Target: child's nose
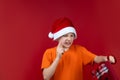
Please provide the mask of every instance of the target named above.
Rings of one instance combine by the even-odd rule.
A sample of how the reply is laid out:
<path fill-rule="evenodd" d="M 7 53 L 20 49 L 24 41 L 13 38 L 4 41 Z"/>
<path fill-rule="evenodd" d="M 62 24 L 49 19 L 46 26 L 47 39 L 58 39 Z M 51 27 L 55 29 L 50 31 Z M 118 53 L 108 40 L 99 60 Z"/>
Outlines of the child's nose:
<path fill-rule="evenodd" d="M 71 37 L 67 37 L 68 40 L 71 40 Z"/>

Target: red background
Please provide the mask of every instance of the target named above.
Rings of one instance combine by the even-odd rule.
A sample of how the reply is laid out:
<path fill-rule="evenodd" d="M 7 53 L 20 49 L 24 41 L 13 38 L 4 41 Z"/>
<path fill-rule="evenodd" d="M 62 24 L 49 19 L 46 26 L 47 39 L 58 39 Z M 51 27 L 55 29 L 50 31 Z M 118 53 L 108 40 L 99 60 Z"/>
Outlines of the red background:
<path fill-rule="evenodd" d="M 115 72 L 116 76 L 120 76 L 120 44 L 120 14 L 120 1 L 110 0 L 65 0 L 59 0 L 61 1 L 53 0 L 21 0 L 1 0 L 0 3 L 0 80 L 42 80 L 41 70 L 40 69 L 41 64 L 42 56 L 46 48 L 51 47 L 55 45 L 47 36 L 53 22 L 53 21 L 62 16 L 64 16 L 69 17 L 77 28 L 78 34 L 78 38 L 75 42 L 84 46 L 96 54 L 111 54 L 117 57 L 117 64 L 113 65 L 112 66 Z M 91 79 L 87 77 L 86 76 L 86 80 Z"/>

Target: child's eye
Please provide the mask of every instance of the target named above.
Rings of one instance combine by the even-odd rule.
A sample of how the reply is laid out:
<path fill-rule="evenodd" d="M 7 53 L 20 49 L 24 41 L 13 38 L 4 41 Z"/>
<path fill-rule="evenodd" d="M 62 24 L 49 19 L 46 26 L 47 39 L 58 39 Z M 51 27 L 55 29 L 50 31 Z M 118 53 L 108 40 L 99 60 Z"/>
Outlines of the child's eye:
<path fill-rule="evenodd" d="M 69 35 L 63 35 L 63 37 L 67 37 Z"/>
<path fill-rule="evenodd" d="M 75 34 L 71 34 L 70 37 L 75 37 Z"/>
<path fill-rule="evenodd" d="M 72 37 L 74 37 L 74 34 L 71 34 L 73 35 L 69 35 Z"/>

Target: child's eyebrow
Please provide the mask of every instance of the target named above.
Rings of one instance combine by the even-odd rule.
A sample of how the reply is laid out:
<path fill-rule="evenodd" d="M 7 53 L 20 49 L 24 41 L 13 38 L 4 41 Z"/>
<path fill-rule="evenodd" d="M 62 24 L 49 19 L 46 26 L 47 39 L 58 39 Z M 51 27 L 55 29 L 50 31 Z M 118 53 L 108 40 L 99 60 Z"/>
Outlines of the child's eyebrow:
<path fill-rule="evenodd" d="M 66 35 L 62 35 L 64 36 L 68 36 L 68 34 L 64 34 Z"/>

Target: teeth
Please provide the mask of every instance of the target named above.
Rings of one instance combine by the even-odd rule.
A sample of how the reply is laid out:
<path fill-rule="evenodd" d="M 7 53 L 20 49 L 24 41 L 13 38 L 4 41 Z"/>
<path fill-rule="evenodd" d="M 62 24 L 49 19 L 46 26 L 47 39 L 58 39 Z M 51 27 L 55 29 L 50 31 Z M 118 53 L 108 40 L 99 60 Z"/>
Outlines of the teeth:
<path fill-rule="evenodd" d="M 66 42 L 65 44 L 72 44 L 70 42 Z"/>

